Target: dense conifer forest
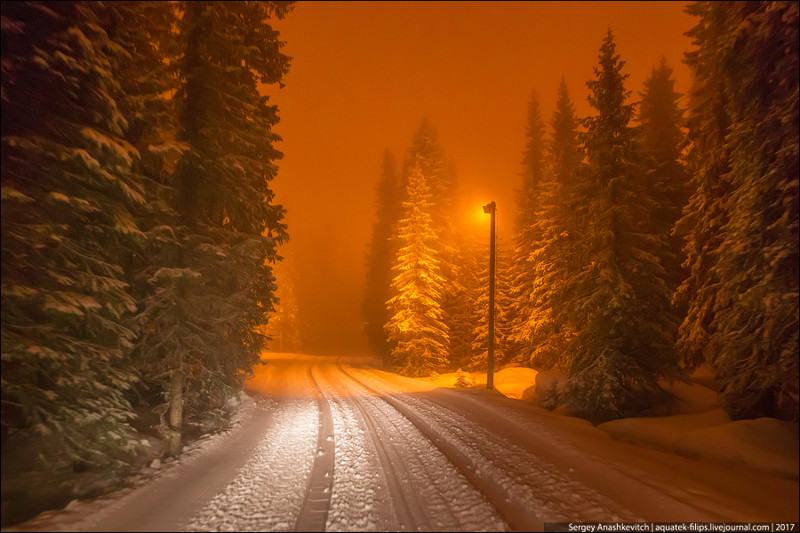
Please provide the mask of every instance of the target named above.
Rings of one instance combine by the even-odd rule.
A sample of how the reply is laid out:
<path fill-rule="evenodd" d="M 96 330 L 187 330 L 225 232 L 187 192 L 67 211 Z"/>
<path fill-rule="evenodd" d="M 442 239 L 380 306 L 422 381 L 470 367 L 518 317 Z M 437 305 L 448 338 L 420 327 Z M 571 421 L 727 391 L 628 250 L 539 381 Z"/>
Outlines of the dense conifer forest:
<path fill-rule="evenodd" d="M 565 405 L 570 412 L 596 422 L 635 415 L 666 399 L 663 383 L 686 378 L 700 364 L 712 367 L 725 410 L 735 419 L 768 416 L 798 420 L 798 201 L 797 4 L 786 2 L 696 2 L 686 9 L 698 21 L 690 33 L 695 47 L 684 56 L 695 77 L 684 110 L 669 63 L 657 58 L 641 90 L 635 97 L 611 28 L 601 44 L 593 78 L 586 82 L 592 115 L 575 117 L 568 86 L 562 78 L 552 119 L 545 124 L 535 89 L 527 109 L 525 150 L 522 158 L 513 243 L 501 245 L 498 268 L 495 336 L 499 364 L 512 361 L 542 371 L 555 369 L 565 377 L 560 386 L 538 396 L 543 406 Z M 369 314 L 372 345 L 401 372 L 412 376 L 486 366 L 488 264 L 485 245 L 469 242 L 449 218 L 457 185 L 432 125 L 424 121 L 415 135 L 399 173 L 387 155 L 378 193 L 377 217 L 368 259 L 369 279 L 365 308 L 380 310 Z"/>

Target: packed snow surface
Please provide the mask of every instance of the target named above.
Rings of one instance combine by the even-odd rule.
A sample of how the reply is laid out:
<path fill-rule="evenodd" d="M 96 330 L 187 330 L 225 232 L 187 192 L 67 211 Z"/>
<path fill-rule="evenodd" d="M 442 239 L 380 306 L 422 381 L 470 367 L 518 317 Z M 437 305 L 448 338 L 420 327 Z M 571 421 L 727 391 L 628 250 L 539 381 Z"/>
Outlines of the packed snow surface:
<path fill-rule="evenodd" d="M 431 530 L 472 531 L 505 530 L 506 526 L 488 502 L 417 428 L 389 404 L 341 372 L 328 369 L 322 381 L 322 388 L 331 404 L 335 428 L 336 462 L 331 507 L 326 530 Z"/>
<path fill-rule="evenodd" d="M 794 466 L 796 472 L 796 429 L 768 418 L 741 423 L 727 421 L 704 390 L 687 388 L 682 391 L 686 404 L 678 416 L 619 421 L 601 429 L 581 420 L 548 412 L 518 398 L 530 398 L 532 382 L 544 377 L 528 370 L 504 369 L 496 374 L 498 388 L 510 397 L 485 389 L 485 374 L 469 373 L 471 387 L 455 387 L 456 374 L 414 380 L 372 368 L 365 360 L 268 353 L 269 364 L 257 368 L 243 399 L 232 430 L 192 442 L 180 457 L 154 463 L 125 489 L 92 501 L 74 502 L 61 511 L 50 511 L 7 530 L 106 531 L 135 530 L 170 531 L 295 530 L 311 493 L 312 477 L 324 471 L 316 467 L 321 424 L 331 412 L 333 463 L 329 508 L 324 516 L 326 531 L 371 531 L 540 529 L 544 521 L 798 521 L 798 482 L 786 474 L 793 461 L 788 449 L 795 445 Z M 727 464 L 706 457 L 709 446 L 728 458 Z M 689 458 L 657 450 L 653 447 L 680 448 Z M 770 467 L 760 472 L 750 467 L 754 456 Z M 648 447 L 613 440 L 609 433 L 622 440 L 649 441 Z M 701 399 L 709 409 L 696 408 Z"/>
<path fill-rule="evenodd" d="M 189 531 L 292 531 L 305 495 L 305 489 L 316 446 L 318 411 L 315 403 L 305 399 L 292 399 L 280 404 L 273 415 L 274 423 L 235 479 L 196 514 L 185 528 Z"/>

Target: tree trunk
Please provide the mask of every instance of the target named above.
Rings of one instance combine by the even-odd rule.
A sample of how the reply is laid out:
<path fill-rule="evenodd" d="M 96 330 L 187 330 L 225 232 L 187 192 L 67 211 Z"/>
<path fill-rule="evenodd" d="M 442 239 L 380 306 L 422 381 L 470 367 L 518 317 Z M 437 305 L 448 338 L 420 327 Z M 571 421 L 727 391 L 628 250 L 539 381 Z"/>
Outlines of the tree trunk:
<path fill-rule="evenodd" d="M 169 409 L 169 429 L 167 439 L 167 447 L 169 455 L 176 456 L 182 451 L 181 434 L 183 402 L 183 390 L 184 374 L 182 368 L 172 370 L 171 377 L 169 395 L 170 400 Z"/>

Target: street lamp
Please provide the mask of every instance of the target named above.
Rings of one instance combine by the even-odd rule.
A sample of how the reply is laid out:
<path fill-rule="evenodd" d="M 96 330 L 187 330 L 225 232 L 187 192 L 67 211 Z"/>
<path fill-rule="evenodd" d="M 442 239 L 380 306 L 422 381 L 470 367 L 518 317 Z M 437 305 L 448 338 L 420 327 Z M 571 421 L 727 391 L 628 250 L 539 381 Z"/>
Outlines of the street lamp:
<path fill-rule="evenodd" d="M 484 213 L 491 215 L 490 234 L 489 286 L 489 304 L 488 327 L 488 354 L 487 389 L 493 389 L 494 353 L 495 331 L 494 333 L 495 311 L 495 292 L 496 246 L 495 242 L 496 226 L 495 221 L 496 205 L 493 201 L 488 204 L 483 206 Z"/>

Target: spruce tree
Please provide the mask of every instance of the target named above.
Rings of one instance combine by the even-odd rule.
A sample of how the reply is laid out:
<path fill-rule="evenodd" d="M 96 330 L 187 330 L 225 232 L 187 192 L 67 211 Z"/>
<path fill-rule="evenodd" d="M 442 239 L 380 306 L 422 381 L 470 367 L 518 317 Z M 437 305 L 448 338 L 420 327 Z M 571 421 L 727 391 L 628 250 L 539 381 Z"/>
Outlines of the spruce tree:
<path fill-rule="evenodd" d="M 509 340 L 513 345 L 512 349 L 518 361 L 529 361 L 534 347 L 525 334 L 525 324 L 540 319 L 532 314 L 535 313 L 530 301 L 535 281 L 533 255 L 539 250 L 541 236 L 536 224 L 536 217 L 540 204 L 540 196 L 544 179 L 545 129 L 536 92 L 532 91 L 528 107 L 526 127 L 526 146 L 522 162 L 522 187 L 517 191 L 513 261 L 512 271 L 510 275 L 510 294 L 513 307 L 509 310 L 513 333 Z"/>
<path fill-rule="evenodd" d="M 435 246 L 438 236 L 433 225 L 431 195 L 421 164 L 416 164 L 408 175 L 407 192 L 408 200 L 403 202 L 403 216 L 398 225 L 398 237 L 402 245 L 398 252 L 393 265 L 394 278 L 392 284 L 395 294 L 387 303 L 390 315 L 386 328 L 389 339 L 394 345 L 392 353 L 395 363 L 401 373 L 412 376 L 421 376 L 444 369 L 448 363 L 449 330 L 443 319 L 441 302 L 445 279 L 440 272 L 440 263 Z"/>
<path fill-rule="evenodd" d="M 574 113 L 574 109 L 570 98 L 566 80 L 562 77 L 559 86 L 556 107 L 551 120 L 552 134 L 548 147 L 551 172 L 559 185 L 562 193 L 566 196 L 571 189 L 577 185 L 580 167 L 583 157 L 583 153 L 578 140 L 578 121 Z"/>
<path fill-rule="evenodd" d="M 646 182 L 647 192 L 654 202 L 655 211 L 651 214 L 652 226 L 649 231 L 662 237 L 669 245 L 663 249 L 660 259 L 666 270 L 670 291 L 674 292 L 687 275 L 681 265 L 685 259 L 682 250 L 683 240 L 671 230 L 682 215 L 682 209 L 688 202 L 688 175 L 680 157 L 684 138 L 681 128 L 684 124 L 683 112 L 679 105 L 680 94 L 675 92 L 672 71 L 663 57 L 658 67 L 654 66 L 649 77 L 644 83 L 638 115 L 640 124 L 639 141 L 643 151 L 647 177 Z"/>
<path fill-rule="evenodd" d="M 391 346 L 388 341 L 384 327 L 389 318 L 385 303 L 390 299 L 391 267 L 395 252 L 393 235 L 400 217 L 401 201 L 401 191 L 394 160 L 388 148 L 383 155 L 382 173 L 377 189 L 376 211 L 377 219 L 373 226 L 366 262 L 366 284 L 363 301 L 364 327 L 370 348 L 381 358 L 385 366 L 391 363 Z"/>
<path fill-rule="evenodd" d="M 144 201 L 135 214 L 138 224 L 144 235 L 142 245 L 125 260 L 126 279 L 131 284 L 131 294 L 137 301 L 137 340 L 147 338 L 151 327 L 149 316 L 155 311 L 149 307 L 153 300 L 153 287 L 149 280 L 160 268 L 171 266 L 171 259 L 180 245 L 176 229 L 179 225 L 174 199 L 175 191 L 171 184 L 171 176 L 184 146 L 176 142 L 177 118 L 172 96 L 179 86 L 175 65 L 180 37 L 173 29 L 179 18 L 176 4 L 156 2 L 114 2 L 107 5 L 107 25 L 110 29 L 109 34 L 123 51 L 117 68 L 122 92 L 117 104 L 129 123 L 124 137 L 138 151 L 139 157 L 133 160 L 134 168 L 143 179 Z M 142 356 L 141 348 L 147 344 L 139 342 L 131 352 L 125 364 L 140 377 L 130 399 L 138 412 L 164 409 L 160 381 L 163 370 L 158 363 Z"/>
<path fill-rule="evenodd" d="M 578 124 L 568 92 L 566 81 L 562 78 L 559 86 L 557 103 L 551 122 L 552 134 L 548 144 L 547 160 L 551 170 L 543 179 L 538 210 L 534 222 L 536 230 L 541 237 L 541 245 L 532 257 L 534 266 L 534 281 L 528 304 L 534 309 L 529 315 L 529 319 L 522 323 L 518 335 L 531 347 L 531 351 L 517 354 L 516 361 L 538 369 L 548 369 L 565 362 L 564 357 L 571 336 L 569 326 L 569 314 L 563 307 L 564 300 L 558 296 L 569 276 L 576 273 L 579 267 L 579 259 L 576 246 L 578 236 L 576 214 L 580 207 L 576 191 L 582 155 L 577 136 Z"/>
<path fill-rule="evenodd" d="M 606 420 L 631 414 L 648 406 L 661 392 L 658 378 L 675 375 L 677 369 L 671 333 L 674 326 L 670 311 L 669 291 L 657 252 L 664 243 L 658 236 L 648 232 L 653 203 L 646 193 L 641 157 L 635 139 L 635 132 L 629 125 L 635 106 L 626 102 L 630 94 L 624 87 L 623 62 L 617 54 L 611 30 L 609 30 L 600 49 L 599 66 L 595 68 L 595 79 L 586 82 L 590 92 L 587 100 L 598 113 L 586 119 L 584 140 L 588 169 L 579 187 L 585 209 L 581 214 L 578 245 L 582 256 L 582 269 L 567 279 L 565 294 L 575 336 L 569 347 L 568 378 L 563 399 L 574 412 L 596 420 Z"/>
<path fill-rule="evenodd" d="M 125 395 L 136 379 L 124 362 L 136 338 L 136 325 L 132 318 L 136 308 L 124 272 L 125 260 L 141 247 L 143 236 L 133 214 L 144 202 L 142 179 L 133 169 L 140 155 L 124 138 L 128 125 L 117 104 L 122 93 L 117 75 L 121 53 L 108 31 L 109 7 L 99 3 L 44 3 L 34 2 L 3 5 L 2 150 L 2 397 L 3 439 L 14 434 L 23 438 L 44 438 L 49 445 L 49 463 L 118 464 L 135 445 L 127 422 L 134 416 Z"/>
<path fill-rule="evenodd" d="M 687 310 L 679 329 L 679 336 L 676 344 L 683 366 L 690 369 L 712 359 L 717 348 L 711 341 L 716 335 L 715 310 L 719 281 L 714 267 L 716 251 L 722 238 L 722 228 L 726 225 L 728 216 L 725 199 L 731 193 L 726 174 L 730 172 L 729 156 L 725 138 L 729 132 L 729 122 L 725 81 L 721 73 L 721 61 L 719 53 L 727 9 L 722 3 L 698 2 L 687 7 L 687 13 L 700 17 L 699 23 L 686 34 L 692 37 L 697 48 L 685 54 L 685 62 L 693 70 L 693 84 L 689 95 L 687 167 L 691 176 L 690 185 L 691 195 L 683 217 L 677 222 L 674 230 L 685 242 L 683 250 L 686 257 L 683 267 L 689 272 L 674 296 L 675 303 Z"/>
<path fill-rule="evenodd" d="M 452 212 L 456 196 L 456 179 L 452 165 L 448 165 L 444 149 L 440 143 L 437 130 L 429 120 L 423 119 L 420 124 L 412 139 L 411 145 L 407 150 L 403 164 L 401 187 L 407 190 L 409 177 L 418 164 L 422 174 L 428 183 L 432 197 L 431 214 L 434 227 L 439 228 L 441 241 L 439 245 L 444 254 L 448 254 L 453 251 L 444 247 L 450 247 L 455 248 L 455 243 L 451 242 L 455 234 Z"/>
<path fill-rule="evenodd" d="M 290 61 L 280 50 L 282 44 L 269 22 L 272 17 L 282 18 L 291 7 L 286 3 L 234 2 L 184 2 L 179 27 L 184 49 L 176 63 L 181 82 L 175 97 L 179 111 L 177 140 L 186 145 L 171 182 L 176 192 L 174 202 L 178 225 L 162 229 L 179 245 L 166 252 L 170 258 L 149 278 L 152 294 L 146 303 L 148 325 L 139 345 L 139 354 L 151 367 L 149 374 L 160 382 L 166 400 L 163 424 L 173 454 L 179 450 L 184 417 L 194 424 L 218 423 L 227 398 L 241 387 L 242 380 L 257 359 L 265 340 L 257 328 L 273 309 L 275 286 L 269 263 L 277 259 L 276 246 L 287 238 L 282 206 L 272 204 L 273 194 L 268 185 L 277 172 L 274 162 L 283 155 L 272 146 L 279 138 L 271 129 L 278 122 L 277 108 L 258 92 L 258 84 L 280 83 Z"/>
<path fill-rule="evenodd" d="M 714 366 L 723 404 L 733 418 L 775 416 L 797 421 L 798 409 L 798 4 L 791 1 L 692 6 L 691 10 L 702 17 L 694 32 L 699 47 L 689 59 L 704 86 L 724 90 L 724 113 L 728 125 L 721 154 L 706 154 L 705 165 L 714 164 L 720 156 L 726 156 L 724 182 L 728 188 L 721 201 L 725 216 L 713 254 L 715 261 L 710 268 L 716 283 L 709 347 L 704 358 Z"/>
<path fill-rule="evenodd" d="M 411 145 L 406 152 L 402 175 L 402 187 L 407 189 L 409 175 L 418 164 L 432 195 L 430 211 L 433 227 L 438 235 L 436 241 L 430 245 L 435 248 L 441 274 L 445 280 L 440 303 L 442 310 L 444 323 L 450 328 L 457 331 L 466 318 L 463 304 L 468 295 L 468 290 L 459 282 L 463 276 L 461 265 L 463 261 L 461 241 L 453 217 L 454 209 L 457 204 L 457 182 L 454 164 L 448 162 L 436 129 L 429 120 L 423 119 L 413 137 Z M 448 345 L 449 354 L 455 349 L 456 357 L 464 356 L 468 350 L 468 344 L 461 338 L 456 338 L 453 345 Z"/>

